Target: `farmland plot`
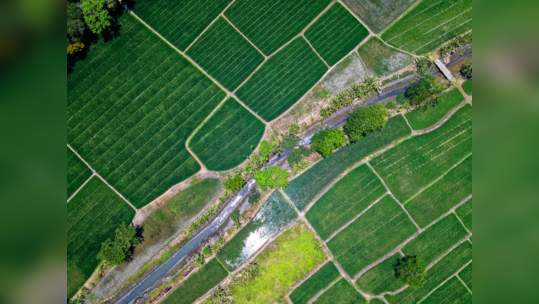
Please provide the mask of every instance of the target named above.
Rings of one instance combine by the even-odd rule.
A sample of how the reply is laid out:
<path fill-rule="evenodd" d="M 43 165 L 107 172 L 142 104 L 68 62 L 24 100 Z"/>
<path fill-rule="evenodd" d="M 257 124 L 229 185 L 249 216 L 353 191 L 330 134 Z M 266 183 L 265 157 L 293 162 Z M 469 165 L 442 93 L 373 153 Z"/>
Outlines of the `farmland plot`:
<path fill-rule="evenodd" d="M 264 56 L 227 22 L 224 18 L 220 17 L 189 49 L 186 53 L 189 56 L 199 65 L 230 91 L 234 91 L 264 60 Z"/>
<path fill-rule="evenodd" d="M 462 85 L 463 90 L 469 95 L 472 95 L 472 90 L 473 86 L 472 83 L 472 79 L 468 79 L 470 80 L 465 81 Z"/>
<path fill-rule="evenodd" d="M 411 6 L 416 0 L 343 0 L 344 3 L 366 23 L 370 28 L 376 32 L 380 32 L 389 25 Z"/>
<path fill-rule="evenodd" d="M 436 290 L 423 301 L 421 303 L 429 304 L 450 303 L 465 303 L 472 304 L 472 296 L 466 288 L 462 283 L 457 277 L 453 277 Z"/>
<path fill-rule="evenodd" d="M 236 96 L 268 122 L 278 117 L 295 103 L 322 77 L 327 70 L 327 67 L 302 37 L 298 37 L 292 42 L 273 56 L 237 91 Z"/>
<path fill-rule="evenodd" d="M 424 0 L 394 24 L 382 34 L 382 39 L 395 46 L 404 50 L 417 54 L 423 54 L 432 51 L 444 42 L 452 38 L 456 35 L 464 33 L 472 28 L 472 0 Z"/>
<path fill-rule="evenodd" d="M 94 271 L 98 264 L 96 257 L 101 248 L 102 242 L 109 238 L 114 238 L 115 231 L 122 223 L 129 224 L 135 215 L 135 211 L 112 190 L 97 177 L 94 176 L 77 194 L 67 205 L 67 294 L 68 298 L 74 295 L 78 289 L 90 276 Z"/>
<path fill-rule="evenodd" d="M 321 304 L 356 304 L 367 303 L 367 300 L 354 288 L 352 284 L 345 279 L 341 279 L 329 289 L 326 291 L 315 301 L 312 303 Z"/>
<path fill-rule="evenodd" d="M 460 109 L 446 122 L 440 127 L 432 132 L 417 136 L 407 140 L 371 160 L 370 163 L 399 201 L 404 204 L 420 190 L 452 168 L 457 163 L 462 160 L 471 153 L 472 145 L 472 108 L 469 104 Z"/>
<path fill-rule="evenodd" d="M 327 243 L 328 247 L 342 267 L 350 276 L 354 276 L 361 270 L 386 254 L 415 233 L 417 229 L 407 215 L 395 200 L 391 196 L 387 195 L 376 204 Z"/>
<path fill-rule="evenodd" d="M 305 281 L 292 292 L 289 297 L 291 301 L 295 304 L 305 304 L 319 292 L 327 287 L 332 282 L 336 280 L 341 275 L 333 262 L 330 261 L 323 266 L 314 274 Z"/>
<path fill-rule="evenodd" d="M 359 55 L 354 52 L 348 56 L 335 66 L 322 81 L 323 87 L 333 95 L 335 96 L 352 88 L 357 84 L 363 83 L 368 76 L 368 72 L 365 68 Z"/>
<path fill-rule="evenodd" d="M 468 230 L 472 231 L 472 221 L 473 223 L 472 216 L 472 198 L 455 210 L 456 213 L 460 219 L 461 219 Z"/>
<path fill-rule="evenodd" d="M 283 0 L 266 1 L 252 0 L 238 0 L 233 3 L 225 13 L 226 17 L 252 42 L 266 55 L 270 55 L 301 32 L 316 17 L 331 3 L 331 0 L 299 0 L 295 1 Z"/>
<path fill-rule="evenodd" d="M 464 97 L 460 91 L 456 88 L 441 95 L 437 100 L 435 106 L 429 105 L 431 104 L 424 105 L 417 109 L 406 114 L 406 118 L 414 130 L 420 130 L 425 129 L 434 125 L 444 117 L 449 112 L 463 101 L 464 101 Z"/>
<path fill-rule="evenodd" d="M 128 13 L 120 17 L 122 29 L 118 38 L 106 43 L 102 41 L 91 47 L 86 59 L 77 63 L 68 79 L 67 138 L 73 148 L 116 189 L 137 207 L 142 207 L 174 185 L 184 180 L 198 171 L 201 167 L 185 148 L 185 140 L 227 95 L 199 70 Z"/>
<path fill-rule="evenodd" d="M 382 42 L 376 37 L 372 37 L 357 50 L 370 73 L 374 76 L 378 77 L 382 77 L 390 75 L 414 63 L 412 56 L 398 51 L 391 48 Z"/>
<path fill-rule="evenodd" d="M 189 141 L 189 145 L 192 150 L 209 170 L 222 171 L 231 169 L 242 163 L 252 152 L 251 147 L 256 147 L 263 135 L 265 130 L 265 126 L 263 122 L 246 109 L 233 98 L 229 98 L 210 118 L 195 134 Z"/>
<path fill-rule="evenodd" d="M 88 180 L 92 174 L 91 169 L 86 166 L 71 150 L 72 149 L 67 148 L 67 198 L 71 197 L 75 192 L 78 189 Z"/>
<path fill-rule="evenodd" d="M 305 32 L 305 36 L 315 49 L 330 66 L 332 66 L 349 53 L 364 39 L 369 35 L 368 30 L 352 15 L 340 4 L 340 3 L 336 3 L 326 12 Z"/>
<path fill-rule="evenodd" d="M 458 273 L 458 275 L 463 281 L 470 290 L 472 290 L 472 275 L 473 269 L 472 264 L 474 263 L 470 263 L 470 264 L 463 269 L 463 270 Z"/>
<path fill-rule="evenodd" d="M 356 284 L 361 290 L 374 295 L 379 295 L 385 291 L 393 292 L 404 286 L 404 283 L 396 277 L 394 268 L 398 261 L 402 257 L 400 253 L 396 253 L 396 254 L 388 258 L 379 264 L 370 269 L 359 278 L 356 280 Z"/>
<path fill-rule="evenodd" d="M 329 189 L 313 206 L 306 214 L 306 217 L 322 239 L 326 239 L 341 227 L 351 220 L 367 207 L 387 192 L 382 183 L 367 165 L 362 165 L 350 172 Z"/>

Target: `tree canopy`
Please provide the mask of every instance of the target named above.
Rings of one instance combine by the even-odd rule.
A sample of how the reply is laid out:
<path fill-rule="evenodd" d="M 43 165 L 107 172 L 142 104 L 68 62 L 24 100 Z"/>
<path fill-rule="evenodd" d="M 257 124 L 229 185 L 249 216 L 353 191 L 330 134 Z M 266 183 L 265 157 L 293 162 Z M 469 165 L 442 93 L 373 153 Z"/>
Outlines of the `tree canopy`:
<path fill-rule="evenodd" d="M 266 191 L 268 187 L 271 188 L 276 188 L 283 187 L 287 186 L 289 182 L 288 179 L 289 174 L 286 170 L 282 170 L 277 166 L 272 166 L 265 170 L 256 172 L 256 181 L 262 190 Z"/>
<path fill-rule="evenodd" d="M 243 179 L 240 174 L 234 174 L 236 175 L 229 176 L 223 181 L 223 185 L 225 189 L 231 191 L 229 192 L 234 192 L 242 188 L 245 183 Z"/>
<path fill-rule="evenodd" d="M 100 34 L 105 28 L 111 24 L 110 22 L 111 16 L 109 15 L 109 11 L 105 8 L 105 4 L 108 4 L 106 0 L 83 0 L 80 6 L 83 12 L 84 18 L 88 26 L 93 33 Z"/>
<path fill-rule="evenodd" d="M 384 128 L 387 121 L 387 116 L 388 116 L 386 107 L 384 105 L 375 103 L 369 106 L 360 108 L 353 111 L 348 120 L 345 127 L 346 132 L 349 136 L 351 141 L 353 142 L 357 141 L 370 132 Z"/>
<path fill-rule="evenodd" d="M 325 158 L 332 154 L 335 149 L 342 146 L 346 141 L 346 137 L 344 131 L 337 129 L 323 129 L 313 136 L 312 143 L 312 148 L 317 151 L 321 153 Z"/>
<path fill-rule="evenodd" d="M 98 260 L 105 261 L 111 265 L 120 265 L 124 264 L 128 253 L 131 247 L 137 245 L 139 242 L 136 236 L 136 231 L 134 227 L 129 225 L 122 225 L 121 227 L 116 229 L 115 236 L 114 240 L 108 239 L 102 243 L 102 247 L 100 252 L 98 253 L 97 258 Z"/>
<path fill-rule="evenodd" d="M 395 267 L 395 274 L 398 279 L 415 289 L 423 287 L 426 282 L 426 266 L 422 262 L 421 258 L 416 256 L 406 256 L 398 261 Z"/>

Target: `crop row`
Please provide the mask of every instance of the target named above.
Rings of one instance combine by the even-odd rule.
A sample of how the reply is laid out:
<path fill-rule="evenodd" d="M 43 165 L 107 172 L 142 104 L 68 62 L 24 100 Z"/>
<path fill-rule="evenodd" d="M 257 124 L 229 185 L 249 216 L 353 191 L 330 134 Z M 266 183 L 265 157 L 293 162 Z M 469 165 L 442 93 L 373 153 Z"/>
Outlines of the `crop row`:
<path fill-rule="evenodd" d="M 430 104 L 424 105 L 417 109 L 406 114 L 406 118 L 414 130 L 420 130 L 425 129 L 434 125 L 444 117 L 449 112 L 463 101 L 464 101 L 464 97 L 457 88 L 456 88 L 442 95 Z"/>
<path fill-rule="evenodd" d="M 447 303 L 465 303 L 472 304 L 472 296 L 461 281 L 457 277 L 453 277 L 437 289 L 430 295 L 424 300 L 420 303 L 430 304 Z"/>
<path fill-rule="evenodd" d="M 91 170 L 67 147 L 67 198 L 71 197 L 75 191 L 81 187 L 84 183 L 92 174 Z"/>
<path fill-rule="evenodd" d="M 332 282 L 338 278 L 340 274 L 334 263 L 330 261 L 323 266 L 315 273 L 305 281 L 292 292 L 289 297 L 291 301 L 295 304 L 306 304 L 312 298 L 320 291 L 326 288 Z"/>
<path fill-rule="evenodd" d="M 361 277 L 356 280 L 356 284 L 361 290 L 374 295 L 379 295 L 385 292 L 394 292 L 404 286 L 404 283 L 396 278 L 394 267 L 402 257 L 400 253 L 396 253 L 375 266 L 364 273 Z"/>
<path fill-rule="evenodd" d="M 326 291 L 315 301 L 312 303 L 319 304 L 352 304 L 350 303 L 359 304 L 366 304 L 367 300 L 356 290 L 350 282 L 345 279 L 342 279 L 335 283 L 332 287 Z"/>
<path fill-rule="evenodd" d="M 470 290 L 472 290 L 472 282 L 473 268 L 472 263 L 471 263 L 458 273 L 458 275 L 463 281 Z"/>
<path fill-rule="evenodd" d="M 472 198 L 465 203 L 461 206 L 455 210 L 456 213 L 463 222 L 467 229 L 468 228 L 471 232 L 472 230 Z"/>

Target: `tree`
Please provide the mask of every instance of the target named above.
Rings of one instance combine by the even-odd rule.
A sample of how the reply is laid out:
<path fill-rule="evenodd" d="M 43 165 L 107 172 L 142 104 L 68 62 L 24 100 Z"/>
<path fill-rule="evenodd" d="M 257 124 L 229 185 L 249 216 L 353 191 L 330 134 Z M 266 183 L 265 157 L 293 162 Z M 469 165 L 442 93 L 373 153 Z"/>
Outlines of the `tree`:
<path fill-rule="evenodd" d="M 276 188 L 283 187 L 287 186 L 289 182 L 288 179 L 289 174 L 286 170 L 282 170 L 277 166 L 272 166 L 265 170 L 256 172 L 256 181 L 263 191 L 267 191 L 267 187 L 272 188 Z"/>
<path fill-rule="evenodd" d="M 384 128 L 387 121 L 387 116 L 388 116 L 386 107 L 384 105 L 375 103 L 369 106 L 360 108 L 353 111 L 348 120 L 345 127 L 346 132 L 349 136 L 352 142 L 356 142 L 364 136 L 373 131 L 378 130 Z"/>
<path fill-rule="evenodd" d="M 84 18 L 88 26 L 93 33 L 100 34 L 105 28 L 111 24 L 109 20 L 112 19 L 111 18 L 107 9 L 105 9 L 106 0 L 83 0 L 80 6 L 83 11 Z"/>
<path fill-rule="evenodd" d="M 295 148 L 299 142 L 300 139 L 298 137 L 294 136 L 289 136 L 285 135 L 283 136 L 283 140 L 281 143 L 281 147 L 285 150 L 291 150 Z"/>
<path fill-rule="evenodd" d="M 344 131 L 337 129 L 323 129 L 313 136 L 312 143 L 312 148 L 317 151 L 321 153 L 325 158 L 332 154 L 335 149 L 342 146 L 346 141 L 346 137 Z"/>
<path fill-rule="evenodd" d="M 465 77 L 469 79 L 472 79 L 472 62 L 469 62 L 469 63 L 462 65 L 461 70 L 461 74 Z"/>
<path fill-rule="evenodd" d="M 82 11 L 78 8 L 76 4 L 68 1 L 67 4 L 67 46 L 72 45 L 78 43 L 82 43 L 83 39 L 87 32 L 87 27 L 84 21 Z"/>
<path fill-rule="evenodd" d="M 427 99 L 432 97 L 436 92 L 434 84 L 434 77 L 430 75 L 425 75 L 427 76 L 423 77 L 417 82 L 412 83 L 406 92 L 405 97 L 409 100 L 411 104 L 415 105 L 419 105 L 425 102 Z"/>
<path fill-rule="evenodd" d="M 302 146 L 297 149 L 292 150 L 287 159 L 289 164 L 293 166 L 301 162 L 304 156 L 305 157 L 309 156 L 312 152 L 312 150 L 304 146 Z"/>
<path fill-rule="evenodd" d="M 231 192 L 234 192 L 242 188 L 245 183 L 244 179 L 239 175 L 241 174 L 236 174 L 232 176 L 228 176 L 223 182 L 223 187 L 224 185 L 225 189 Z"/>
<path fill-rule="evenodd" d="M 268 141 L 264 140 L 260 142 L 260 146 L 258 152 L 262 160 L 266 161 L 269 159 L 269 155 L 276 153 L 280 151 L 279 146 L 279 144 L 275 141 L 274 141 L 270 144 Z"/>
<path fill-rule="evenodd" d="M 211 255 L 211 248 L 208 246 L 206 246 L 203 250 L 203 254 L 207 257 Z"/>
<path fill-rule="evenodd" d="M 422 262 L 421 258 L 416 256 L 406 256 L 403 258 L 398 260 L 398 262 L 395 266 L 395 274 L 398 279 L 415 289 L 423 287 L 426 281 L 426 266 Z"/>
<path fill-rule="evenodd" d="M 231 219 L 235 222 L 237 222 L 239 220 L 240 216 L 240 212 L 239 210 L 235 210 L 231 215 Z"/>
<path fill-rule="evenodd" d="M 105 261 L 112 265 L 120 265 L 124 264 L 128 253 L 132 246 L 137 245 L 139 242 L 136 236 L 136 231 L 134 227 L 129 225 L 125 226 L 123 223 L 121 227 L 116 229 L 114 241 L 109 238 L 102 243 L 102 247 L 100 252 L 98 253 L 97 258 L 98 260 Z"/>

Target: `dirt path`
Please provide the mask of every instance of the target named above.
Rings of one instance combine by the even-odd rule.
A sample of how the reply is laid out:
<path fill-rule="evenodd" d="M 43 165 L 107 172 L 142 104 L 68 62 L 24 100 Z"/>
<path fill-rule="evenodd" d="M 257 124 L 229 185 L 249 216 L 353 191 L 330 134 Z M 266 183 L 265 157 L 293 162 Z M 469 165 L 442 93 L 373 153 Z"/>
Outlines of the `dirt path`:
<path fill-rule="evenodd" d="M 78 192 L 91 180 L 91 178 L 95 176 L 95 173 L 92 169 L 92 174 L 78 189 L 67 199 L 67 203 L 69 203 L 72 198 L 75 197 Z"/>

